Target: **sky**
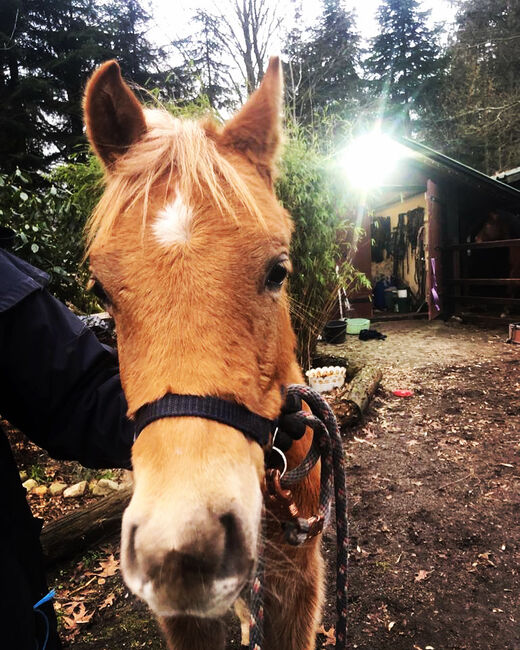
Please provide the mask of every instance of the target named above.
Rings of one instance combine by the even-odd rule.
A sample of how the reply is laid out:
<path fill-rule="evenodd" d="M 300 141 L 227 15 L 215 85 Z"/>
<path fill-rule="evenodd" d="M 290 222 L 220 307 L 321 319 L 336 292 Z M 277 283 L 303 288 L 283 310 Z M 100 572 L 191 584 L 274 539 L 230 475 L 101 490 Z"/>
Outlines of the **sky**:
<path fill-rule="evenodd" d="M 159 45 L 167 45 L 173 40 L 188 35 L 190 30 L 189 19 L 194 10 L 198 8 L 203 8 L 211 12 L 219 13 L 229 0 L 165 0 L 150 0 L 152 8 L 153 20 L 149 38 Z M 362 39 L 366 41 L 377 33 L 376 11 L 381 0 L 344 0 L 345 7 L 354 10 L 357 15 L 357 24 Z M 431 17 L 432 23 L 453 22 L 455 11 L 451 0 L 423 0 L 422 9 L 431 11 Z M 321 3 L 317 0 L 303 0 L 303 18 L 306 23 L 311 24 L 320 10 Z M 282 12 L 290 12 L 291 0 L 264 0 L 269 2 L 275 1 Z M 279 50 L 269 54 L 277 54 L 284 44 L 279 42 L 274 48 Z"/>

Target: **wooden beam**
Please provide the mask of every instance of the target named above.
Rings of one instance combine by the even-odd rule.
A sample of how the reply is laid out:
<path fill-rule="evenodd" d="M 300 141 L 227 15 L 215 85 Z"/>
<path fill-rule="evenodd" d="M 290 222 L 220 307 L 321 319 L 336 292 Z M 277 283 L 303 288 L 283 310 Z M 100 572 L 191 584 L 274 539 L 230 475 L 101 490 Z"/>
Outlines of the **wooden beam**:
<path fill-rule="evenodd" d="M 457 296 L 451 295 L 450 298 L 457 302 L 462 301 L 469 302 L 482 303 L 497 304 L 516 305 L 520 306 L 520 298 L 483 297 L 479 296 Z"/>
<path fill-rule="evenodd" d="M 520 278 L 454 278 L 447 281 L 452 285 L 466 285 L 489 286 L 520 286 Z"/>
<path fill-rule="evenodd" d="M 478 249 L 501 248 L 520 247 L 520 239 L 505 239 L 503 240 L 497 240 L 482 242 L 469 242 L 461 244 L 453 245 L 446 247 L 446 250 L 455 250 Z"/>

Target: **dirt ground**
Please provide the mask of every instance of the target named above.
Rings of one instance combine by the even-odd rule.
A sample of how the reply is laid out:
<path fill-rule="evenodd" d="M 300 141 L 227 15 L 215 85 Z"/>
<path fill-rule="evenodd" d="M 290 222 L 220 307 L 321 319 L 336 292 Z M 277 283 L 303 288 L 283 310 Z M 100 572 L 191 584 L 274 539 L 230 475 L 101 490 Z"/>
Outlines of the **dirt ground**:
<path fill-rule="evenodd" d="M 379 323 L 374 326 L 389 337 L 384 341 L 362 342 L 350 337 L 342 352 L 352 360 L 366 360 L 384 367 L 383 383 L 362 425 L 346 433 L 350 511 L 350 647 L 377 650 L 445 650 L 452 649 L 511 650 L 520 648 L 520 469 L 520 346 L 504 345 L 506 329 L 491 331 L 433 323 Z M 414 396 L 406 399 L 393 396 L 393 389 L 413 389 Z"/>
<path fill-rule="evenodd" d="M 507 327 L 493 331 L 439 323 L 402 322 L 373 325 L 388 336 L 386 340 L 362 342 L 351 336 L 343 346 L 323 346 L 322 352 L 347 357 L 350 361 L 376 363 L 384 369 L 382 384 L 361 424 L 343 433 L 347 458 L 350 530 L 350 565 L 349 648 L 372 650 L 520 650 L 520 346 L 505 345 Z M 52 586 L 56 586 L 59 617 L 67 647 L 76 650 L 113 650 L 121 648 L 165 648 L 150 614 L 128 592 L 121 581 L 117 558 L 117 539 L 52 572 Z M 332 597 L 334 577 L 332 532 L 324 534 L 325 555 L 329 564 L 328 588 L 323 621 L 325 631 L 335 624 Z M 235 627 L 232 623 L 228 650 L 240 647 Z M 413 389 L 414 397 L 400 398 L 392 394 L 393 389 Z M 330 647 L 324 635 L 319 635 L 316 648 Z"/>

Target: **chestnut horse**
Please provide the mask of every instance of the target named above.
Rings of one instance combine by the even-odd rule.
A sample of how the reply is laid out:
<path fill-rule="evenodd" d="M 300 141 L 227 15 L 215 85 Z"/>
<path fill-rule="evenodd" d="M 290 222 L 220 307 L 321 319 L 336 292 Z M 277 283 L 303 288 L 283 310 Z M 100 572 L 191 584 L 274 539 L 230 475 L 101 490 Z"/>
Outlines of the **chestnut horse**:
<path fill-rule="evenodd" d="M 269 420 L 278 417 L 284 385 L 303 382 L 294 352 L 295 346 L 284 279 L 290 269 L 289 252 L 292 224 L 289 214 L 279 205 L 272 187 L 281 135 L 282 74 L 278 58 L 272 58 L 262 83 L 245 105 L 223 128 L 210 121 L 177 120 L 164 110 L 143 108 L 123 80 L 115 60 L 103 64 L 89 80 L 84 103 L 87 135 L 104 166 L 107 187 L 89 223 L 89 254 L 93 277 L 104 290 L 117 327 L 121 378 L 131 419 L 142 406 L 170 393 L 212 396 L 232 401 Z M 158 618 L 171 650 L 220 650 L 225 643 L 221 619 L 251 581 L 257 559 L 263 498 L 264 455 L 261 447 L 232 426 L 196 417 L 158 419 L 146 427 L 133 445 L 134 493 L 122 520 L 122 572 L 129 589 L 146 601 Z M 297 548 L 285 546 L 278 528 L 268 528 L 265 555 L 265 649 L 270 650 L 312 650 L 321 602 L 322 562 L 317 538 Z M 293 490 L 303 517 L 316 513 L 319 494 L 319 466 Z M 311 430 L 288 453 L 289 467 L 297 465 L 308 452 Z"/>

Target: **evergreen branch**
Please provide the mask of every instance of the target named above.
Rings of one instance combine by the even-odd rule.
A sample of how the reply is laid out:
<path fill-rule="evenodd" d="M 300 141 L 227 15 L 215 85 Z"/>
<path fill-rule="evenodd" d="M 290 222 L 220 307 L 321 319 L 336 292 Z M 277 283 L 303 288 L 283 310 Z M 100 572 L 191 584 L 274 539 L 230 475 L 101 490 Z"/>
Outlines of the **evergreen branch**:
<path fill-rule="evenodd" d="M 16 10 L 15 18 L 12 30 L 10 35 L 6 42 L 6 44 L 4 47 L 0 48 L 1 51 L 7 51 L 13 47 L 14 47 L 15 43 L 13 42 L 11 45 L 7 46 L 7 43 L 11 42 L 13 39 L 17 26 L 19 15 L 19 9 Z"/>

